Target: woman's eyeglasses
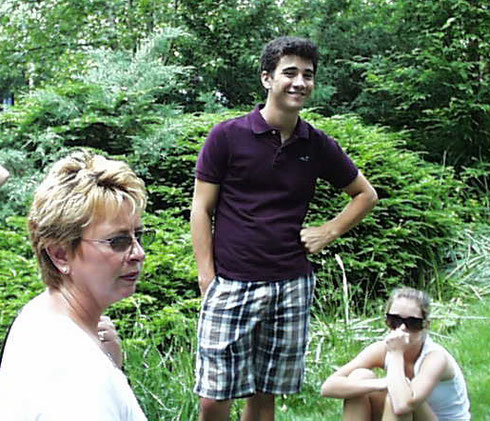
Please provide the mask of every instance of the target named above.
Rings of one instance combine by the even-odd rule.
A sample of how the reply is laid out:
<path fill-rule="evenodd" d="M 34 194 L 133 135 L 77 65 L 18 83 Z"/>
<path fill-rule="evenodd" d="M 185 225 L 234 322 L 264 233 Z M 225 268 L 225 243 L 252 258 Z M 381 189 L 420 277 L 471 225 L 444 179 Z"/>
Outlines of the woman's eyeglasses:
<path fill-rule="evenodd" d="M 422 330 L 424 327 L 424 319 L 416 317 L 409 317 L 405 318 L 395 314 L 386 313 L 386 324 L 393 330 L 399 328 L 403 323 L 409 331 L 416 332 Z"/>
<path fill-rule="evenodd" d="M 82 241 L 96 242 L 101 243 L 108 244 L 113 251 L 121 253 L 128 251 L 132 247 L 134 243 L 134 239 L 144 248 L 148 247 L 155 239 L 155 230 L 145 229 L 144 230 L 135 231 L 134 237 L 128 234 L 122 234 L 106 240 L 92 239 L 86 239 L 82 238 Z"/>

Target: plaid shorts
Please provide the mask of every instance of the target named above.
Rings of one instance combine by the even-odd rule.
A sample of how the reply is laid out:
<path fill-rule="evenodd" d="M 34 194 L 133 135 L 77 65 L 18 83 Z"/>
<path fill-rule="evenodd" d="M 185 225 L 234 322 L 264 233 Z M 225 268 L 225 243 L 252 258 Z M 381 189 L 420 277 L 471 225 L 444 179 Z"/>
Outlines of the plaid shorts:
<path fill-rule="evenodd" d="M 250 396 L 258 392 L 274 394 L 289 394 L 299 392 L 304 376 L 304 358 L 306 349 L 311 306 L 315 281 L 314 274 L 295 279 L 271 282 L 261 281 L 243 282 L 216 277 L 208 289 L 203 301 L 198 330 L 198 347 L 196 367 L 196 384 L 194 390 L 199 396 L 217 400 L 225 400 Z"/>

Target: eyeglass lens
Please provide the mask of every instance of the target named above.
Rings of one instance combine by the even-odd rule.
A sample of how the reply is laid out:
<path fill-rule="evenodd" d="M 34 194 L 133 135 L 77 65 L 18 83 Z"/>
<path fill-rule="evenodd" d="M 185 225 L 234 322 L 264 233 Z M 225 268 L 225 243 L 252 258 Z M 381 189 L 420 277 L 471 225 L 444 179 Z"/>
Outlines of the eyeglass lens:
<path fill-rule="evenodd" d="M 133 238 L 129 235 L 122 235 L 115 237 L 110 240 L 110 245 L 113 250 L 117 252 L 124 252 L 128 250 L 132 246 L 133 242 Z M 150 230 L 145 230 L 143 231 L 138 231 L 135 233 L 135 237 L 139 244 L 144 248 L 148 246 L 153 242 L 154 238 L 154 231 Z"/>
<path fill-rule="evenodd" d="M 392 329 L 396 329 L 404 323 L 408 330 L 413 331 L 418 331 L 423 329 L 423 318 L 412 317 L 404 318 L 398 315 L 386 313 L 386 322 L 388 326 Z"/>

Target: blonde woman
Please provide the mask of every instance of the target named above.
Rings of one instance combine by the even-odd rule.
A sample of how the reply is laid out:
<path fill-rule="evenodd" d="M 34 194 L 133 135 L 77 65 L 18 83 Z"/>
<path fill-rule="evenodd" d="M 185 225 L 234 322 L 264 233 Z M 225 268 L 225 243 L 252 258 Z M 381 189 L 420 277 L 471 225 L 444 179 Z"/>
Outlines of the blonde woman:
<path fill-rule="evenodd" d="M 32 244 L 39 263 L 42 278 L 48 288 L 24 307 L 14 322 L 8 335 L 0 368 L 0 419 L 12 421 L 28 420 L 71 421 L 142 421 L 146 419 L 120 367 L 122 358 L 117 335 L 110 320 L 101 315 L 109 305 L 134 293 L 145 256 L 143 246 L 148 234 L 142 226 L 141 218 L 146 202 L 144 182 L 124 163 L 82 151 L 73 153 L 56 163 L 37 190 L 29 216 L 28 223 Z"/>
<path fill-rule="evenodd" d="M 428 334 L 430 302 L 426 293 L 410 288 L 401 288 L 393 292 L 386 306 L 386 322 L 390 330 L 385 339 L 368 346 L 352 360 L 333 373 L 322 385 L 321 396 L 344 399 L 343 420 L 361 421 L 374 420 L 435 421 L 470 420 L 469 403 L 465 382 L 460 368 L 453 357 L 441 346 L 432 341 Z M 373 372 L 374 368 L 386 369 L 386 376 L 378 379 Z"/>

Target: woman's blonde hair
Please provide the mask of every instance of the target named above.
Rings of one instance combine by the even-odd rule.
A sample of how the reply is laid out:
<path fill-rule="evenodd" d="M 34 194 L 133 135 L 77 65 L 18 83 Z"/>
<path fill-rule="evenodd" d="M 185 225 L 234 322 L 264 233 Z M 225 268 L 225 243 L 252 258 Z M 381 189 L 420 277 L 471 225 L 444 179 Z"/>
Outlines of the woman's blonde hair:
<path fill-rule="evenodd" d="M 386 312 L 390 312 L 389 311 L 394 301 L 399 298 L 404 298 L 415 301 L 418 305 L 421 311 L 423 319 L 428 321 L 430 313 L 430 297 L 426 292 L 412 288 L 408 287 L 403 287 L 393 290 L 387 302 L 386 307 Z"/>
<path fill-rule="evenodd" d="M 36 254 L 43 280 L 50 287 L 58 288 L 62 281 L 61 274 L 51 260 L 46 250 L 50 245 L 63 244 L 72 254 L 80 243 L 83 229 L 99 218 L 117 214 L 123 203 L 129 203 L 133 213 L 142 213 L 145 208 L 147 197 L 144 183 L 125 162 L 108 159 L 85 150 L 78 150 L 61 159 L 54 164 L 36 191 L 28 219 L 28 227 L 33 248 Z"/>

